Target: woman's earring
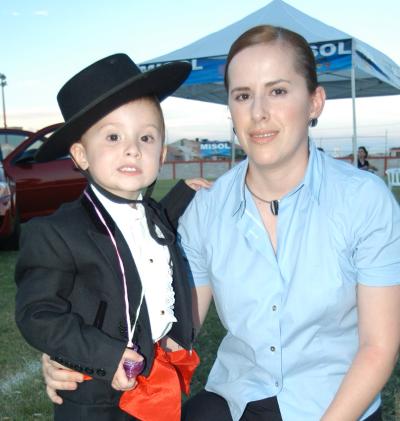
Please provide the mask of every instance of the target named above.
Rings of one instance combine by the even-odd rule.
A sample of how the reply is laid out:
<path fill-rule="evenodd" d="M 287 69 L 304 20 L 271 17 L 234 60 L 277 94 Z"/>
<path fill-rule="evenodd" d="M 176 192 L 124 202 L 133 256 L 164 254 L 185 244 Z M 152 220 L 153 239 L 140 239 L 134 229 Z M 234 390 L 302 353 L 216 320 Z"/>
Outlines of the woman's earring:
<path fill-rule="evenodd" d="M 318 121 L 318 119 L 316 118 L 314 118 L 310 120 L 309 125 L 311 127 L 315 127 L 317 125 Z"/>

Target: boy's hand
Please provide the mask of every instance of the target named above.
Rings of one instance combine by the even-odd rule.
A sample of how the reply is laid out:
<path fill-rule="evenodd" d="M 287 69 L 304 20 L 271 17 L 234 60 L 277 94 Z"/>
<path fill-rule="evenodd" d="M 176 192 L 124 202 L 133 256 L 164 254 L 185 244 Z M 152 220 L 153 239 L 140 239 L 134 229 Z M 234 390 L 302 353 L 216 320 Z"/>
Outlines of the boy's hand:
<path fill-rule="evenodd" d="M 125 352 L 123 353 L 122 358 L 114 375 L 111 385 L 116 390 L 123 391 L 130 390 L 136 387 L 137 384 L 136 377 L 129 380 L 126 375 L 125 371 L 123 367 L 123 363 L 125 359 L 129 359 L 135 361 L 143 361 L 143 356 L 129 348 L 126 348 Z"/>
<path fill-rule="evenodd" d="M 200 190 L 202 188 L 209 188 L 211 187 L 213 183 L 203 178 L 194 178 L 192 179 L 186 179 L 185 182 L 189 187 L 196 191 Z"/>
<path fill-rule="evenodd" d="M 62 398 L 57 395 L 57 390 L 76 390 L 79 383 L 83 382 L 83 375 L 80 373 L 69 369 L 50 359 L 50 357 L 46 354 L 42 354 L 42 371 L 45 383 L 46 383 L 46 391 L 49 398 L 54 404 L 62 404 L 63 402 Z"/>

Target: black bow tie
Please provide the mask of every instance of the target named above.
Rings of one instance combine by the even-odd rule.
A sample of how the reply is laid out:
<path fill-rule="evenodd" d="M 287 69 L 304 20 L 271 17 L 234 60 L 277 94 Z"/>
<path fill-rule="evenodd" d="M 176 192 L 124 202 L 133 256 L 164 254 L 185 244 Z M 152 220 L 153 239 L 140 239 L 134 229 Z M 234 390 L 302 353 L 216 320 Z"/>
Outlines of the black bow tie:
<path fill-rule="evenodd" d="M 128 199 L 114 194 L 105 189 L 95 181 L 88 171 L 82 171 L 81 169 L 82 174 L 88 179 L 89 183 L 93 185 L 99 192 L 112 202 L 120 204 L 140 204 L 144 207 L 147 224 L 151 237 L 159 244 L 165 246 L 171 245 L 176 241 L 176 236 L 168 221 L 168 219 L 162 206 L 150 197 L 155 185 L 156 180 L 147 188 L 142 200 L 134 199 Z M 156 230 L 157 226 L 162 233 L 164 237 L 158 237 Z"/>

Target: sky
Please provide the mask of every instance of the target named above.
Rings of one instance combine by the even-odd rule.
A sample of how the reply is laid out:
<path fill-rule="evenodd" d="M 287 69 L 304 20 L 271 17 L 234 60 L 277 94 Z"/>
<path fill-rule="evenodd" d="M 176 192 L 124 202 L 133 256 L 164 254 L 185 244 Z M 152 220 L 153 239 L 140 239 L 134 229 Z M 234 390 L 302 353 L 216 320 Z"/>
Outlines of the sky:
<path fill-rule="evenodd" d="M 56 100 L 57 92 L 66 81 L 83 68 L 102 57 L 119 52 L 127 53 L 137 64 L 182 47 L 239 20 L 268 4 L 270 0 L 151 0 L 57 0 L 0 0 L 0 70 L 7 78 L 7 85 L 4 89 L 8 126 L 17 126 L 32 130 L 60 121 L 61 117 Z M 400 4 L 399 0 L 381 0 L 377 2 L 361 0 L 285 0 L 288 4 L 375 47 L 400 65 L 400 33 L 399 28 Z M 230 139 L 230 124 L 229 113 L 226 106 L 173 98 L 169 98 L 163 102 L 169 143 L 183 137 L 193 138 Z M 400 143 L 400 95 L 357 100 L 357 121 L 358 133 L 363 142 L 374 148 L 377 138 L 381 144 L 385 136 L 391 144 Z M 315 139 L 350 137 L 352 130 L 352 106 L 350 100 L 330 100 L 326 105 L 317 127 L 312 134 Z M 0 126 L 4 122 L 1 113 Z"/>

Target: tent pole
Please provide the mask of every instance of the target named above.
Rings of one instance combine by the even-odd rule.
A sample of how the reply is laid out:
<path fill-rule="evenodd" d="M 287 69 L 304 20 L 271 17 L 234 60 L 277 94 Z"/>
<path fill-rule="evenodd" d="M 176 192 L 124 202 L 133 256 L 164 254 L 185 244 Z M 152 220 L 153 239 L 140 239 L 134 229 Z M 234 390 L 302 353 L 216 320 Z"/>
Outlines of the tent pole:
<path fill-rule="evenodd" d="M 357 163 L 357 134 L 356 111 L 356 91 L 355 78 L 356 80 L 355 73 L 355 43 L 353 37 L 352 42 L 352 54 L 351 58 L 352 62 L 351 69 L 351 81 L 352 103 L 352 114 L 353 120 L 352 118 L 353 129 L 352 142 L 353 158 L 353 162 L 356 167 Z"/>

